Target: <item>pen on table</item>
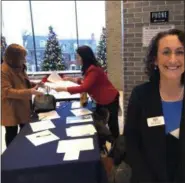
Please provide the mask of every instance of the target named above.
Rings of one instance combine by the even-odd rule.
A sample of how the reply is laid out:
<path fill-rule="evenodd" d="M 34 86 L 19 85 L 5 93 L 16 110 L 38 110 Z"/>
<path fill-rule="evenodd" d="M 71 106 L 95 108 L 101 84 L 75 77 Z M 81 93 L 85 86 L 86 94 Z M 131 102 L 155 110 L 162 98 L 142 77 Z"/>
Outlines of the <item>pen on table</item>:
<path fill-rule="evenodd" d="M 47 134 L 43 135 L 38 135 L 35 137 L 41 137 L 50 136 L 52 134 Z"/>

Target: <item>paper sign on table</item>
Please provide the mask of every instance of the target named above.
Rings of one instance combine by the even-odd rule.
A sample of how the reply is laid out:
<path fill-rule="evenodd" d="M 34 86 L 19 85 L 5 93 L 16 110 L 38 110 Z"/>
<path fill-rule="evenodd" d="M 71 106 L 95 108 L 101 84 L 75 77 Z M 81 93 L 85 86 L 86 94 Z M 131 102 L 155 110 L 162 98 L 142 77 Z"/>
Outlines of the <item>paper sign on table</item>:
<path fill-rule="evenodd" d="M 33 132 L 34 132 L 50 129 L 55 128 L 55 125 L 49 120 L 44 120 L 46 121 L 42 121 L 31 123 L 30 124 L 31 127 Z"/>
<path fill-rule="evenodd" d="M 72 103 L 71 108 L 73 109 L 77 108 L 81 108 L 81 105 L 79 101 L 76 101 Z"/>
<path fill-rule="evenodd" d="M 78 123 L 93 122 L 93 120 L 92 115 L 85 115 L 83 116 L 68 116 L 66 119 L 66 123 L 69 124 Z"/>
<path fill-rule="evenodd" d="M 66 161 L 78 160 L 79 158 L 80 151 L 76 150 L 72 150 L 74 151 L 69 151 L 65 153 L 64 158 L 63 160 Z"/>
<path fill-rule="evenodd" d="M 66 127 L 66 132 L 67 136 L 74 137 L 84 136 L 93 135 L 96 133 L 96 130 L 92 124 L 88 124 L 90 125 L 82 125 L 74 126 L 67 128 Z"/>
<path fill-rule="evenodd" d="M 27 139 L 30 140 L 33 145 L 37 146 L 50 142 L 57 140 L 59 140 L 59 137 L 58 137 L 50 131 L 48 130 L 44 130 L 46 131 L 39 132 L 29 135 L 26 136 Z"/>
<path fill-rule="evenodd" d="M 53 71 L 47 79 L 49 81 L 55 83 L 61 81 L 62 79 L 58 74 L 55 70 L 54 73 Z"/>
<path fill-rule="evenodd" d="M 80 116 L 92 114 L 92 111 L 89 110 L 85 108 L 81 108 L 79 109 L 75 109 L 70 111 L 76 116 Z"/>
<path fill-rule="evenodd" d="M 66 140 L 62 140 L 58 142 L 57 153 L 64 153 L 72 151 L 79 151 L 92 150 L 94 149 L 93 138 L 86 138 L 82 139 L 74 139 Z"/>
<path fill-rule="evenodd" d="M 57 112 L 53 110 L 53 111 L 41 113 L 38 114 L 39 118 L 39 120 L 47 120 L 60 118 L 60 117 Z"/>

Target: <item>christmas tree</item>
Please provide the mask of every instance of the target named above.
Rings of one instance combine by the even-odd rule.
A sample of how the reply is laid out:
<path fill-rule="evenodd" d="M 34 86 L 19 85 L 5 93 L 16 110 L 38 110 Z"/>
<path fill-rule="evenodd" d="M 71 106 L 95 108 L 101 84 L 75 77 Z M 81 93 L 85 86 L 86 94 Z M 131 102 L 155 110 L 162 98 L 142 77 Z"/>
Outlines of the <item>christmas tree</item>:
<path fill-rule="evenodd" d="M 49 28 L 49 33 L 45 51 L 44 56 L 42 67 L 42 70 L 45 71 L 63 70 L 67 69 L 66 68 L 64 62 L 63 56 L 62 55 L 62 51 L 59 42 L 57 38 L 57 36 L 53 30 L 53 28 L 51 25 Z"/>
<path fill-rule="evenodd" d="M 107 72 L 107 63 L 106 48 L 106 30 L 103 26 L 102 31 L 102 32 L 99 43 L 97 47 L 97 59 L 98 61 L 101 65 L 105 72 Z"/>
<path fill-rule="evenodd" d="M 5 50 L 7 46 L 6 40 L 4 36 L 1 35 L 1 64 L 3 62 L 3 58 Z"/>

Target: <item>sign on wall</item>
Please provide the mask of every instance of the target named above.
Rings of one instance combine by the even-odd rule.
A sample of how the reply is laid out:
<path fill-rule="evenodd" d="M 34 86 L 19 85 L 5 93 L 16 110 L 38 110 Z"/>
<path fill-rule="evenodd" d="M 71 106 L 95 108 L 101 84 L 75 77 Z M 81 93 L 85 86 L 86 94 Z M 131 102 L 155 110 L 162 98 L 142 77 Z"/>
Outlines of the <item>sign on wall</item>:
<path fill-rule="evenodd" d="M 150 12 L 150 22 L 153 23 L 162 23 L 170 21 L 169 20 L 169 11 L 159 11 L 155 12 Z"/>
<path fill-rule="evenodd" d="M 143 31 L 142 35 L 143 33 L 142 39 L 143 47 L 147 47 L 149 44 L 152 38 L 158 33 L 163 31 L 167 31 L 167 30 L 175 28 L 175 25 L 151 25 L 147 26 L 143 26 Z"/>

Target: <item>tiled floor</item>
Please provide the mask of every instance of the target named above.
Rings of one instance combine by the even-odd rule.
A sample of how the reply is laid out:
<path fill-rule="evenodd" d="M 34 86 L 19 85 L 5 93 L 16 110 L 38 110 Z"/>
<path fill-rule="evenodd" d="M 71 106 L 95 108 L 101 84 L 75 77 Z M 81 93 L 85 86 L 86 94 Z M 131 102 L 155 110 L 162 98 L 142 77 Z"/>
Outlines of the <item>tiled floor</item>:
<path fill-rule="evenodd" d="M 123 115 L 123 93 L 124 92 L 120 91 L 120 102 L 121 112 L 118 117 L 119 119 L 119 124 L 120 134 L 122 134 L 123 130 L 123 120 L 124 122 Z M 5 131 L 4 127 L 2 127 L 1 136 L 1 142 L 2 144 L 1 149 L 2 154 L 6 148 L 5 141 Z"/>

